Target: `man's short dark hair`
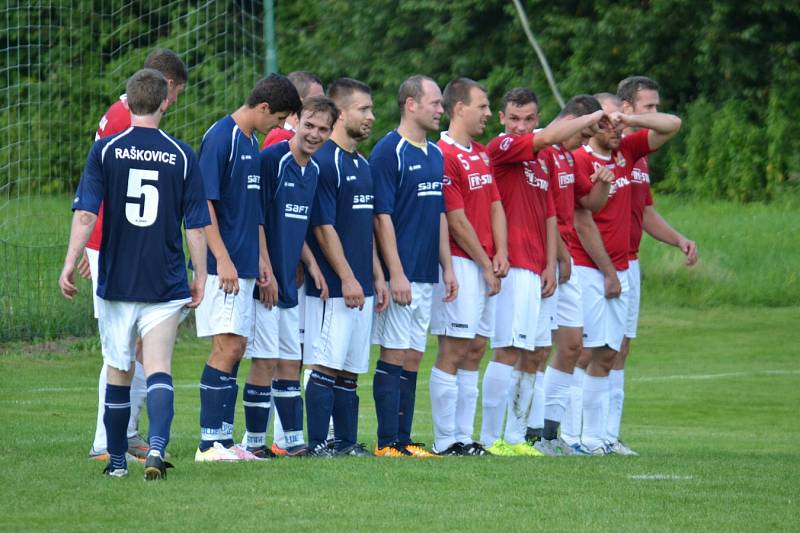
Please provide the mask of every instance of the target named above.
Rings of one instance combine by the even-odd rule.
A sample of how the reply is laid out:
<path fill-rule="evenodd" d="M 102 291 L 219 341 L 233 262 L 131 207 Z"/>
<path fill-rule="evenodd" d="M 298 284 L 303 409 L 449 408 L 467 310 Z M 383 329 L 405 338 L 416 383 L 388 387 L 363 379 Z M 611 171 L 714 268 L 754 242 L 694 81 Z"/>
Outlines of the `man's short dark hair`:
<path fill-rule="evenodd" d="M 295 87 L 287 77 L 274 73 L 258 81 L 256 85 L 247 99 L 246 104 L 248 107 L 253 108 L 262 103 L 268 103 L 271 113 L 287 112 L 299 114 L 302 104 L 298 92 Z"/>
<path fill-rule="evenodd" d="M 371 88 L 365 83 L 348 77 L 344 77 L 336 80 L 330 85 L 327 91 L 327 96 L 335 102 L 340 109 L 347 107 L 353 94 L 359 92 L 367 95 L 371 95 Z"/>
<path fill-rule="evenodd" d="M 187 83 L 188 79 L 188 70 L 186 66 L 176 53 L 171 50 L 162 48 L 157 48 L 150 52 L 145 61 L 143 68 L 149 68 L 157 70 L 162 73 L 167 80 L 171 80 L 178 85 L 183 85 Z"/>
<path fill-rule="evenodd" d="M 538 108 L 539 102 L 537 95 L 530 89 L 522 87 L 518 87 L 510 90 L 503 97 L 501 101 L 501 109 L 505 114 L 508 104 L 512 104 L 519 107 L 534 103 Z"/>
<path fill-rule="evenodd" d="M 487 92 L 485 87 L 479 83 L 471 79 L 465 77 L 461 77 L 450 81 L 445 88 L 443 94 L 443 106 L 446 113 L 451 116 L 455 106 L 459 101 L 469 106 L 470 102 L 470 94 L 473 88 L 477 88 L 481 90 L 485 93 Z"/>
<path fill-rule="evenodd" d="M 127 101 L 128 106 L 132 114 L 140 116 L 153 115 L 167 98 L 168 90 L 168 83 L 166 77 L 159 71 L 155 69 L 145 68 L 138 71 L 129 78 L 126 89 Z"/>
<path fill-rule="evenodd" d="M 620 98 L 616 94 L 605 92 L 595 93 L 594 97 L 600 102 L 601 106 L 607 102 L 611 103 L 617 106 L 621 106 L 622 102 Z"/>
<path fill-rule="evenodd" d="M 650 90 L 659 91 L 660 89 L 658 83 L 650 78 L 643 76 L 632 76 L 626 78 L 619 82 L 617 89 L 617 97 L 622 101 L 624 101 L 634 105 L 639 92 L 643 90 Z"/>
<path fill-rule="evenodd" d="M 587 94 L 578 94 L 580 95 L 573 96 L 566 104 L 557 117 L 560 118 L 568 116 L 579 117 L 593 113 L 602 109 L 600 102 L 594 96 Z"/>
<path fill-rule="evenodd" d="M 287 75 L 287 77 L 295 87 L 299 95 L 301 100 L 305 100 L 309 92 L 312 85 L 317 84 L 324 88 L 321 79 L 313 73 L 306 71 L 293 71 Z"/>
<path fill-rule="evenodd" d="M 298 116 L 302 116 L 302 112 L 309 112 L 313 115 L 319 113 L 328 114 L 330 118 L 330 125 L 332 129 L 338 119 L 340 112 L 333 100 L 325 96 L 315 96 L 307 99 L 303 103 L 302 109 Z"/>
<path fill-rule="evenodd" d="M 408 98 L 413 98 L 416 102 L 420 101 L 424 93 L 423 82 L 427 80 L 436 83 L 433 79 L 424 75 L 413 75 L 402 82 L 399 89 L 397 99 L 397 103 L 402 115 L 404 113 L 405 103 Z"/>

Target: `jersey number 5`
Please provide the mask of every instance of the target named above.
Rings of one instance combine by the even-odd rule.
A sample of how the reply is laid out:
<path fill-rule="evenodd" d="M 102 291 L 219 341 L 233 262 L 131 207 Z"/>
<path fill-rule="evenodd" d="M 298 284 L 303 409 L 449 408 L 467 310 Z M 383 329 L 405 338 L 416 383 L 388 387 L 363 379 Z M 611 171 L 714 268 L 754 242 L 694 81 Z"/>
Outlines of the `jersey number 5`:
<path fill-rule="evenodd" d="M 130 169 L 128 180 L 126 209 L 125 211 L 127 220 L 132 224 L 139 227 L 146 227 L 152 225 L 156 220 L 158 212 L 159 192 L 155 185 L 144 182 L 146 181 L 158 181 L 158 171 L 138 169 Z"/>

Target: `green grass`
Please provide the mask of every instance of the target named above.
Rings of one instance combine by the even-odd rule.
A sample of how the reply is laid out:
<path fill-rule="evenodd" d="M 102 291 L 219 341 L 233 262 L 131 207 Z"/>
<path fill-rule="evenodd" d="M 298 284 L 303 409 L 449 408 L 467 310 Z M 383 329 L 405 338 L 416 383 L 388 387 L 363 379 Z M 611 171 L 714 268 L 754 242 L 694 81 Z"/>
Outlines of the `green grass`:
<path fill-rule="evenodd" d="M 131 477 L 119 480 L 102 478 L 99 464 L 85 460 L 92 436 L 96 403 L 96 382 L 100 361 L 95 340 L 64 341 L 41 347 L 12 344 L 0 356 L 0 414 L 3 424 L 0 484 L 3 488 L 3 529 L 254 530 L 543 530 L 797 530 L 800 468 L 798 409 L 800 405 L 799 308 L 731 308 L 696 310 L 650 305 L 645 308 L 627 371 L 623 438 L 642 455 L 635 458 L 452 458 L 439 460 L 343 459 L 328 461 L 301 459 L 242 464 L 194 464 L 192 459 L 198 436 L 198 380 L 209 345 L 184 334 L 175 354 L 176 412 L 170 449 L 176 468 L 163 483 L 144 483 L 139 465 L 133 465 Z M 431 341 L 419 376 L 415 437 L 430 443 L 431 427 L 427 382 L 436 342 Z M 370 376 L 361 382 L 361 439 L 374 445 L 375 421 Z M 237 414 L 237 437 L 243 429 L 241 406 Z"/>

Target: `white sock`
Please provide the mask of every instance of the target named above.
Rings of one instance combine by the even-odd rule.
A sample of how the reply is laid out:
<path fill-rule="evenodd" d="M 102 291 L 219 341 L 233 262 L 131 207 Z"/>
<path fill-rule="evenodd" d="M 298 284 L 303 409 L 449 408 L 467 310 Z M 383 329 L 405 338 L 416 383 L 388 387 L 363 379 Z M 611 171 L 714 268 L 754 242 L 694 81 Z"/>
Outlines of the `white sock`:
<path fill-rule="evenodd" d="M 511 382 L 512 387 L 509 387 L 508 405 L 504 438 L 509 444 L 519 444 L 525 441 L 525 437 L 527 428 L 527 421 L 531 408 L 533 398 L 535 383 L 535 374 L 516 371 L 512 371 Z"/>
<path fill-rule="evenodd" d="M 564 417 L 566 405 L 569 399 L 570 389 L 573 379 L 573 375 L 548 366 L 544 374 L 544 417 L 545 419 L 560 423 Z"/>
<path fill-rule="evenodd" d="M 482 410 L 481 443 L 487 446 L 493 445 L 495 441 L 499 439 L 501 434 L 506 407 L 508 391 L 513 367 L 494 361 L 490 361 L 487 366 L 484 375 L 482 387 Z"/>
<path fill-rule="evenodd" d="M 135 360 L 135 367 L 134 374 L 131 385 L 130 397 L 131 401 L 131 412 L 127 432 L 128 439 L 135 436 L 139 433 L 139 421 L 143 407 L 147 397 L 147 383 L 143 365 L 139 362 Z"/>
<path fill-rule="evenodd" d="M 610 370 L 609 379 L 609 404 L 607 428 L 607 438 L 610 443 L 614 443 L 618 441 L 619 437 L 624 398 L 624 369 L 615 370 Z"/>
<path fill-rule="evenodd" d="M 583 394 L 583 424 L 582 443 L 590 450 L 603 446 L 605 442 L 609 388 L 609 378 L 592 376 L 587 374 L 584 379 Z"/>
<path fill-rule="evenodd" d="M 106 388 L 107 380 L 106 375 L 108 366 L 104 363 L 101 369 L 98 384 L 98 405 L 96 427 L 95 435 L 92 447 L 94 451 L 99 452 L 107 449 L 107 438 L 105 428 L 104 419 Z"/>
<path fill-rule="evenodd" d="M 434 438 L 434 449 L 439 452 L 444 451 L 455 443 L 455 423 L 456 407 L 458 396 L 457 376 L 449 374 L 438 368 L 433 367 L 430 375 L 429 386 Z"/>
<path fill-rule="evenodd" d="M 536 371 L 533 392 L 533 397 L 529 415 L 527 421 L 527 427 L 538 429 L 542 429 L 544 426 L 544 420 L 545 402 L 544 398 L 545 394 L 544 387 L 544 373 Z"/>
<path fill-rule="evenodd" d="M 561 438 L 569 445 L 580 443 L 583 401 L 583 383 L 585 375 L 585 369 L 576 367 L 572 375 L 572 382 L 570 386 L 569 396 L 561 426 Z"/>
<path fill-rule="evenodd" d="M 479 396 L 478 384 L 479 372 L 460 369 L 456 373 L 458 392 L 455 419 L 455 437 L 456 441 L 466 445 L 473 443 L 474 424 L 478 394 Z"/>

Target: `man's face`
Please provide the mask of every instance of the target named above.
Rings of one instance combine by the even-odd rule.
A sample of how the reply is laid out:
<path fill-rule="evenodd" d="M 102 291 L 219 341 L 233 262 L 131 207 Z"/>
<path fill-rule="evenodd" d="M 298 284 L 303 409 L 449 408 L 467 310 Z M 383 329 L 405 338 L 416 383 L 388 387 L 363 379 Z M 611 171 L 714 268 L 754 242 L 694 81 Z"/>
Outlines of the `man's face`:
<path fill-rule="evenodd" d="M 374 120 L 373 107 L 371 96 L 360 91 L 354 91 L 349 99 L 349 102 L 346 108 L 342 110 L 341 117 L 346 132 L 349 137 L 359 142 L 369 137 Z"/>
<path fill-rule="evenodd" d="M 473 138 L 479 137 L 485 130 L 488 120 L 491 116 L 491 112 L 488 98 L 485 92 L 477 87 L 472 87 L 470 90 L 469 104 L 463 103 L 460 107 L 460 117 L 468 134 Z"/>
<path fill-rule="evenodd" d="M 561 143 L 562 148 L 571 151 L 575 150 L 581 146 L 587 144 L 589 140 L 592 136 L 592 132 L 590 128 L 584 128 L 584 129 L 576 133 Z M 567 119 L 574 119 L 577 118 L 570 115 L 564 118 Z"/>
<path fill-rule="evenodd" d="M 519 106 L 510 102 L 506 106 L 506 110 L 499 112 L 500 122 L 505 128 L 505 134 L 522 135 L 532 133 L 539 123 L 539 118 L 538 105 L 533 102 Z"/>
<path fill-rule="evenodd" d="M 621 141 L 622 133 L 624 126 L 621 124 L 615 127 L 609 125 L 609 129 L 601 129 L 598 133 L 593 136 L 600 148 L 610 151 L 618 149 Z M 622 109 L 620 105 L 612 101 L 606 101 L 602 103 L 603 111 L 608 115 L 614 112 L 620 112 Z"/>
<path fill-rule="evenodd" d="M 264 102 L 257 106 L 258 113 L 257 120 L 256 129 L 265 135 L 271 130 L 278 126 L 283 124 L 290 112 L 283 111 L 272 113 L 268 103 Z"/>
<path fill-rule="evenodd" d="M 295 136 L 298 149 L 304 154 L 309 157 L 315 153 L 328 139 L 332 131 L 331 118 L 330 114 L 308 111 L 303 110 L 301 114 Z"/>
<path fill-rule="evenodd" d="M 168 82 L 168 92 L 167 99 L 171 105 L 177 102 L 179 96 L 184 89 L 186 84 L 178 84 L 173 80 L 169 79 Z"/>
<path fill-rule="evenodd" d="M 637 92 L 634 105 L 630 106 L 630 104 L 626 103 L 628 107 L 631 107 L 630 114 L 641 114 L 657 112 L 660 100 L 658 91 L 650 89 L 643 89 Z"/>
<path fill-rule="evenodd" d="M 429 80 L 423 80 L 422 85 L 423 93 L 419 101 L 414 100 L 407 112 L 410 112 L 414 119 L 420 127 L 427 131 L 438 131 L 441 117 L 444 111 L 442 104 L 442 94 L 437 84 Z"/>

